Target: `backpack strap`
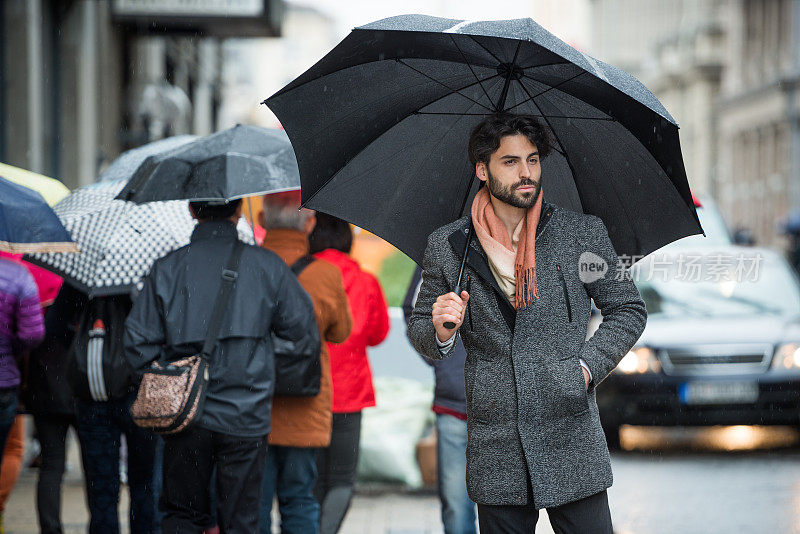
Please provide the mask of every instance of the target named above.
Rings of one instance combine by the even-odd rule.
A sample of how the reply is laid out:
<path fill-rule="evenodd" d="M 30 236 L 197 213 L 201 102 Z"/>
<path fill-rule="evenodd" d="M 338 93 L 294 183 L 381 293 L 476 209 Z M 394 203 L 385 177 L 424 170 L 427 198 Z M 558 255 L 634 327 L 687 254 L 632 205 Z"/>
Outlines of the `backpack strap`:
<path fill-rule="evenodd" d="M 310 255 L 305 255 L 292 264 L 290 268 L 295 275 L 295 276 L 299 276 L 304 269 L 313 262 L 316 261 L 314 257 Z"/>
<path fill-rule="evenodd" d="M 234 244 L 226 265 L 221 274 L 222 281 L 215 301 L 203 347 L 201 353 L 201 358 L 207 359 L 213 351 L 217 342 L 217 338 L 230 296 L 230 293 L 235 281 L 238 277 L 237 271 L 244 246 L 242 242 L 237 239 Z"/>

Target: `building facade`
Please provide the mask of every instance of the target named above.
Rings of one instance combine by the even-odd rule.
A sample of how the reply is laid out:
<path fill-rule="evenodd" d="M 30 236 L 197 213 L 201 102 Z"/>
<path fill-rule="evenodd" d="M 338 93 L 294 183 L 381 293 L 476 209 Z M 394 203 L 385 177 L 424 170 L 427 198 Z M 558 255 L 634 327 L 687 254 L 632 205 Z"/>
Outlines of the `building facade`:
<path fill-rule="evenodd" d="M 779 230 L 791 212 L 800 212 L 800 123 L 798 119 L 798 76 L 800 72 L 800 0 L 592 0 L 594 31 L 591 51 L 598 57 L 627 70 L 641 79 L 664 104 L 680 125 L 681 144 L 690 185 L 695 193 L 714 197 L 732 229 L 746 229 L 752 232 L 757 244 L 786 249 L 788 242 Z"/>
<path fill-rule="evenodd" d="M 278 0 L 44 0 L 6 0 L 0 3 L 0 161 L 58 178 L 71 188 L 92 183 L 104 167 L 124 150 L 162 137 L 182 133 L 208 134 L 216 130 L 221 91 L 221 42 L 233 36 L 258 37 L 279 35 L 282 3 Z"/>
<path fill-rule="evenodd" d="M 800 213 L 800 0 L 738 0 L 730 4 L 727 23 L 729 46 L 721 92 L 715 111 L 718 118 L 719 167 L 718 182 L 718 201 L 732 226 L 750 229 L 760 244 L 785 248 L 790 244 L 780 229 L 791 213 Z"/>

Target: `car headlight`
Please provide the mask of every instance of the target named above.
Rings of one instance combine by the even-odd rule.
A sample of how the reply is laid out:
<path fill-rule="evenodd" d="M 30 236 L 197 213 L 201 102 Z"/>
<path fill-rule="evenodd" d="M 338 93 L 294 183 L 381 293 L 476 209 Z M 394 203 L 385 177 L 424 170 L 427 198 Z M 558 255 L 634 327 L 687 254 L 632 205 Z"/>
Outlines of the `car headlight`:
<path fill-rule="evenodd" d="M 780 345 L 776 351 L 772 361 L 772 370 L 800 370 L 800 343 L 786 343 L 781 345 Z"/>
<path fill-rule="evenodd" d="M 656 373 L 661 372 L 661 365 L 654 352 L 651 348 L 645 347 L 640 347 L 632 350 L 621 360 L 617 367 L 618 371 L 624 374 L 633 374 Z"/>

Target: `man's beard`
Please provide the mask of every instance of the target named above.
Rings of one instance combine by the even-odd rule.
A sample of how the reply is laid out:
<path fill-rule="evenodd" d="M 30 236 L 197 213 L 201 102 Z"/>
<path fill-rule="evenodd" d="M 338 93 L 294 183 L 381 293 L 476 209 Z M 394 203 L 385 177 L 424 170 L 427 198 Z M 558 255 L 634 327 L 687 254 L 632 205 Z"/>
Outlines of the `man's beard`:
<path fill-rule="evenodd" d="M 524 179 L 510 186 L 506 187 L 492 175 L 487 166 L 486 170 L 488 178 L 487 185 L 491 194 L 500 201 L 517 208 L 527 209 L 533 206 L 538 199 L 541 189 L 541 182 L 536 182 L 530 179 Z M 523 186 L 534 186 L 534 191 L 530 193 L 525 193 L 519 194 L 515 193 L 516 189 Z"/>

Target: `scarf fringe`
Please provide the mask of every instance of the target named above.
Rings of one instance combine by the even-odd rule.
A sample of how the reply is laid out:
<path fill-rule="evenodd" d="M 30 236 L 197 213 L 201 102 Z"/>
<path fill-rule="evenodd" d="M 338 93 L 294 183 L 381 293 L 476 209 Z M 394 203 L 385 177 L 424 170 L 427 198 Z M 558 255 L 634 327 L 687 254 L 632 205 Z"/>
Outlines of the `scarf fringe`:
<path fill-rule="evenodd" d="M 515 265 L 516 291 L 516 305 L 517 309 L 524 309 L 533 302 L 533 299 L 538 297 L 536 286 L 536 275 L 535 264 L 533 267 L 526 269 L 521 265 Z"/>

